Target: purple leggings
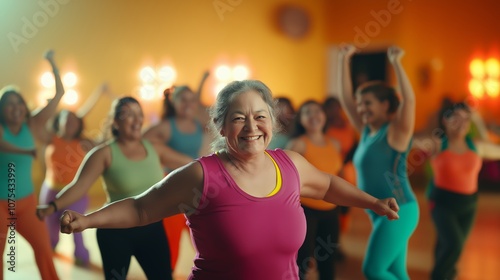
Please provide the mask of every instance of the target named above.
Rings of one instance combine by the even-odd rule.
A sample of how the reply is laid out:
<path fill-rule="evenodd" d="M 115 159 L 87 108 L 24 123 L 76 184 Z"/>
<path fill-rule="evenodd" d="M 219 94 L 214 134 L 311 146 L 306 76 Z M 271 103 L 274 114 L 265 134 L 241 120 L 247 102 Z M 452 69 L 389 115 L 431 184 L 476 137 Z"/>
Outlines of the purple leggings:
<path fill-rule="evenodd" d="M 45 218 L 45 222 L 46 222 L 49 233 L 52 248 L 55 249 L 55 248 L 59 241 L 60 224 L 59 220 L 64 210 L 72 210 L 81 213 L 85 213 L 86 210 L 89 203 L 89 199 L 86 195 L 79 200 L 65 209 L 61 209 L 48 217 Z M 75 250 L 74 254 L 77 261 L 84 263 L 89 263 L 89 253 L 88 249 L 84 246 L 83 238 L 81 233 L 72 233 L 75 245 Z M 47 204 L 51 201 L 55 200 L 56 196 L 59 191 L 54 190 L 49 188 L 44 181 L 40 193 L 40 204 Z"/>

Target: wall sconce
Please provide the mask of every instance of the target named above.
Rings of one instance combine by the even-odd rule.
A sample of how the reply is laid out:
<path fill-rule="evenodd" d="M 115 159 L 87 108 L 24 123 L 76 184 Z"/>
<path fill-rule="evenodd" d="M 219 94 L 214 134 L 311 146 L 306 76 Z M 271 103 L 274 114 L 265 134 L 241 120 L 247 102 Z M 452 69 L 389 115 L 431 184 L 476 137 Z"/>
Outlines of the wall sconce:
<path fill-rule="evenodd" d="M 247 79 L 251 76 L 249 68 L 245 65 L 240 64 L 232 67 L 228 65 L 223 64 L 216 67 L 215 70 L 215 78 L 216 80 L 214 90 L 214 97 L 229 83 L 233 81 L 238 81 Z"/>
<path fill-rule="evenodd" d="M 68 72 L 62 75 L 62 82 L 65 89 L 65 93 L 61 101 L 63 104 L 71 106 L 75 105 L 79 99 L 79 94 L 75 89 L 78 79 L 76 74 L 72 72 Z M 45 106 L 47 103 L 47 101 L 53 98 L 55 93 L 55 82 L 54 77 L 52 72 L 46 72 L 41 75 L 40 82 L 43 88 L 38 97 L 38 106 Z"/>
<path fill-rule="evenodd" d="M 139 96 L 142 100 L 149 101 L 163 98 L 163 91 L 173 85 L 177 75 L 176 70 L 171 66 L 167 65 L 161 67 L 156 70 L 152 66 L 147 66 L 143 68 L 139 71 L 139 76 L 141 83 L 141 85 L 138 92 Z"/>
<path fill-rule="evenodd" d="M 469 66 L 469 70 L 472 76 L 468 86 L 470 92 L 473 97 L 480 99 L 487 95 L 488 97 L 495 98 L 500 95 L 500 64 L 497 58 L 490 58 L 485 61 L 481 59 L 477 58 L 472 60 Z"/>

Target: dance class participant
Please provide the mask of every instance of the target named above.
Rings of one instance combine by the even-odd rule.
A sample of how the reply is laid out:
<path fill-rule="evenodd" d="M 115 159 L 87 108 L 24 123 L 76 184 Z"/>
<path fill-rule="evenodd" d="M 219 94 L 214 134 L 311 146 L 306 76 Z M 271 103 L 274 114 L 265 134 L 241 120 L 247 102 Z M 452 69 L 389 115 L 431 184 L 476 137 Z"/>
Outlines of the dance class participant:
<path fill-rule="evenodd" d="M 46 224 L 36 218 L 35 213 L 37 204 L 34 192 L 34 186 L 32 174 L 32 167 L 35 154 L 35 140 L 43 142 L 50 137 L 45 128 L 47 121 L 55 114 L 58 104 L 65 93 L 59 71 L 54 59 L 54 51 L 50 50 L 44 55 L 52 68 L 55 80 L 55 95 L 43 108 L 32 115 L 28 108 L 24 99 L 17 89 L 13 87 L 6 87 L 0 90 L 0 158 L 0 177 L 4 188 L 0 192 L 0 219 L 7 222 L 12 216 L 16 218 L 14 225 L 15 230 L 29 242 L 33 249 L 37 265 L 42 279 L 59 279 L 53 261 L 53 257 L 48 230 Z M 2 226 L 0 230 L 0 242 L 2 257 L 0 264 L 0 279 L 3 279 L 3 257 L 8 235 L 12 227 Z M 15 201 L 15 209 L 9 206 L 9 201 Z M 8 250 L 11 245 L 7 245 Z"/>
<path fill-rule="evenodd" d="M 205 134 L 207 119 L 200 120 L 200 113 L 203 108 L 200 103 L 200 98 L 204 83 L 208 77 L 209 73 L 205 72 L 199 84 L 197 92 L 192 91 L 189 87 L 185 85 L 173 87 L 164 91 L 164 99 L 162 116 L 162 120 L 157 124 L 152 126 L 145 131 L 144 138 L 149 140 L 154 143 L 161 143 L 171 148 L 176 151 L 194 159 L 209 153 L 209 144 L 207 135 Z M 168 237 L 171 253 L 171 258 L 172 266 L 175 270 L 179 253 L 181 234 L 184 229 L 188 230 L 186 223 L 186 218 L 182 215 L 178 215 L 166 218 L 163 222 Z M 166 174 L 171 170 L 167 169 Z"/>
<path fill-rule="evenodd" d="M 82 135 L 84 128 L 83 118 L 93 107 L 103 93 L 107 92 L 107 87 L 104 83 L 96 89 L 76 113 L 66 110 L 61 110 L 54 118 L 52 126 L 48 131 L 51 135 L 43 145 L 46 145 L 44 157 L 45 158 L 46 174 L 40 192 L 39 204 L 46 204 L 55 199 L 56 194 L 65 186 L 72 181 L 86 153 L 95 146 L 92 140 L 84 138 Z M 74 237 L 75 252 L 74 250 L 75 262 L 77 265 L 88 266 L 90 263 L 90 257 L 89 252 L 85 245 L 81 234 L 75 234 Z M 59 211 L 45 220 L 48 228 L 52 248 L 54 251 L 59 241 L 59 218 L 62 214 L 61 208 Z M 67 208 L 79 212 L 85 212 L 89 202 L 89 198 L 85 195 L 79 200 Z"/>
<path fill-rule="evenodd" d="M 143 122 L 143 111 L 137 100 L 131 97 L 123 97 L 113 102 L 110 114 L 112 120 L 111 131 L 114 139 L 91 150 L 84 160 L 74 180 L 56 195 L 56 199 L 46 205 L 40 205 L 37 214 L 42 219 L 53 214 L 59 209 L 65 209 L 85 195 L 96 180 L 102 175 L 109 203 L 140 194 L 157 181 L 163 178 L 162 166 L 177 166 L 190 162 L 191 158 L 178 153 L 160 144 L 153 145 L 148 141 L 142 139 L 141 129 Z M 165 231 L 161 222 L 156 222 L 144 226 L 126 229 L 115 229 L 105 228 L 97 230 L 97 240 L 101 254 L 105 279 L 114 279 L 117 275 L 126 275 L 130 266 L 131 257 L 135 256 L 148 279 L 172 279 L 172 271 L 170 263 L 170 252 Z"/>
<path fill-rule="evenodd" d="M 291 151 L 275 150 L 266 150 L 273 134 L 274 104 L 270 89 L 260 81 L 246 80 L 229 83 L 219 94 L 211 111 L 212 129 L 216 138 L 211 146 L 216 153 L 206 156 L 175 170 L 142 194 L 112 203 L 86 216 L 68 209 L 61 218 L 61 231 L 65 233 L 80 232 L 88 228 L 130 228 L 155 223 L 165 217 L 181 213 L 186 214 L 197 253 L 189 279 L 239 279 L 243 280 L 268 279 L 298 279 L 297 252 L 304 239 L 306 229 L 305 218 L 299 200 L 300 196 L 324 200 L 336 204 L 368 208 L 393 220 L 398 218 L 398 206 L 394 198 L 378 199 L 363 192 L 339 177 L 319 171 L 299 154 Z"/>
<path fill-rule="evenodd" d="M 363 263 L 363 273 L 367 279 L 401 280 L 409 279 L 406 263 L 409 239 L 416 228 L 419 218 L 419 208 L 408 178 L 406 161 L 410 146 L 413 133 L 415 118 L 415 98 L 412 87 L 400 62 L 405 51 L 397 47 L 390 47 L 387 51 L 387 56 L 394 69 L 401 91 L 401 99 L 394 89 L 379 81 L 363 83 L 353 96 L 349 66 L 350 60 L 356 50 L 353 45 L 346 45 L 341 47 L 339 54 L 339 68 L 338 75 L 339 99 L 349 119 L 353 125 L 361 134 L 361 138 L 353 159 L 357 174 L 356 181 L 361 189 L 374 196 L 380 198 L 394 195 L 400 207 L 399 214 L 401 218 L 393 223 L 381 218 L 371 211 L 367 211 L 373 227 L 371 232 L 365 257 Z"/>
<path fill-rule="evenodd" d="M 458 274 L 456 266 L 464 247 L 466 241 L 474 224 L 474 219 L 477 211 L 478 191 L 478 179 L 483 159 L 500 160 L 500 146 L 494 144 L 480 138 L 473 139 L 470 133 L 472 121 L 476 117 L 476 126 L 481 129 L 485 129 L 481 120 L 477 120 L 478 116 L 473 117 L 470 108 L 464 103 L 449 103 L 439 111 L 439 129 L 434 133 L 437 137 L 415 139 L 420 141 L 429 140 L 435 145 L 417 144 L 415 145 L 431 156 L 431 164 L 433 176 L 429 196 L 432 217 L 437 233 L 437 239 L 434 254 L 434 264 L 431 274 L 431 279 L 435 280 L 442 279 L 455 279 Z"/>
<path fill-rule="evenodd" d="M 307 279 L 306 275 L 310 269 L 316 265 L 320 280 L 331 280 L 335 278 L 335 257 L 339 242 L 340 225 L 339 220 L 339 207 L 333 204 L 324 201 L 307 198 L 301 198 L 301 202 L 306 217 L 307 227 L 305 240 L 298 253 L 297 263 L 298 265 L 301 279 Z M 326 115 L 320 103 L 311 100 L 305 102 L 300 106 L 294 123 L 295 127 L 293 135 L 288 147 L 289 149 L 302 155 L 307 160 L 317 168 L 322 171 L 334 175 L 338 175 L 342 167 L 342 160 L 340 144 L 339 142 L 325 134 L 326 124 Z M 315 248 L 321 248 L 321 242 L 326 242 L 335 244 L 335 248 L 330 248 L 334 251 L 322 250 L 315 250 Z"/>

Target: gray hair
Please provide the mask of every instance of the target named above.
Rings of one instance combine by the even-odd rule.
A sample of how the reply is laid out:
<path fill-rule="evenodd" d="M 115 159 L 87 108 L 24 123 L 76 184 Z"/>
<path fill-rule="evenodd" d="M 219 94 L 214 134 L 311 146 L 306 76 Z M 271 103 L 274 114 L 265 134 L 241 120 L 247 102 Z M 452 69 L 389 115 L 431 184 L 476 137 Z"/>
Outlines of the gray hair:
<path fill-rule="evenodd" d="M 241 81 L 234 81 L 225 86 L 218 94 L 215 102 L 210 109 L 210 127 L 209 127 L 214 139 L 211 144 L 212 151 L 214 152 L 228 148 L 224 137 L 219 134 L 225 124 L 225 120 L 229 109 L 229 105 L 236 96 L 249 91 L 253 91 L 257 92 L 268 106 L 269 112 L 271 117 L 273 128 L 273 133 L 280 130 L 277 121 L 275 109 L 276 105 L 276 101 L 273 99 L 271 90 L 263 83 L 257 80 L 245 80 Z"/>

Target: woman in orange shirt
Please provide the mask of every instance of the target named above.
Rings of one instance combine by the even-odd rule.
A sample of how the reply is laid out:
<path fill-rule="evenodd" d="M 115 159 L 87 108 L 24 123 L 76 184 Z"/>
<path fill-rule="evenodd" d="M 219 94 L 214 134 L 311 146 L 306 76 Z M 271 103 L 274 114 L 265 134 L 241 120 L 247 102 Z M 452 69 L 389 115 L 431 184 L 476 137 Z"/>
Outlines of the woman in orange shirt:
<path fill-rule="evenodd" d="M 298 261 L 300 279 L 306 279 L 307 272 L 312 265 L 311 259 L 315 260 L 317 264 L 319 275 L 321 280 L 329 280 L 334 279 L 335 275 L 334 262 L 337 249 L 323 246 L 325 244 L 329 244 L 334 243 L 338 248 L 339 236 L 339 214 L 337 206 L 322 200 L 317 200 L 309 198 L 301 198 L 301 203 L 306 217 L 307 229 L 305 240 L 298 253 Z M 342 159 L 340 145 L 335 139 L 328 137 L 325 133 L 326 116 L 321 105 L 315 101 L 305 101 L 301 106 L 295 119 L 295 130 L 293 134 L 292 139 L 289 143 L 288 149 L 299 153 L 317 168 L 322 171 L 336 176 L 342 167 Z"/>
<path fill-rule="evenodd" d="M 347 119 L 337 98 L 330 96 L 323 103 L 323 108 L 326 114 L 327 119 L 326 124 L 327 127 L 326 134 L 340 142 L 343 164 L 342 170 L 339 175 L 344 179 L 356 186 L 356 172 L 352 161 L 355 149 L 356 149 L 359 136 L 355 129 Z M 340 226 L 342 233 L 347 230 L 349 223 L 349 207 L 341 206 L 339 210 L 340 214 Z M 343 260 L 345 257 L 343 252 L 339 249 L 337 256 L 336 256 L 338 260 Z"/>
<path fill-rule="evenodd" d="M 435 250 L 435 261 L 431 276 L 432 279 L 455 279 L 457 274 L 456 265 L 463 249 L 466 240 L 472 228 L 477 208 L 478 188 L 478 177 L 482 163 L 482 159 L 500 159 L 500 147 L 486 141 L 472 139 L 469 134 L 471 123 L 471 111 L 465 103 L 455 103 L 442 108 L 439 115 L 439 128 L 432 133 L 434 137 L 424 142 L 420 138 L 415 146 L 432 155 L 431 164 L 434 176 L 430 193 L 431 214 L 437 231 L 437 240 Z"/>
<path fill-rule="evenodd" d="M 55 199 L 56 195 L 68 184 L 73 180 L 84 157 L 89 150 L 95 146 L 95 143 L 82 137 L 84 126 L 83 117 L 89 113 L 103 93 L 107 92 L 107 87 L 104 83 L 96 89 L 76 113 L 66 110 L 61 110 L 54 118 L 52 124 L 52 130 L 46 130 L 49 135 L 42 143 L 46 146 L 45 153 L 46 175 L 40 191 L 39 204 L 47 204 Z M 85 245 L 81 234 L 74 234 L 75 253 L 74 251 L 76 264 L 86 266 L 90 264 L 90 257 L 89 252 Z M 46 219 L 47 225 L 49 232 L 52 250 L 54 250 L 59 241 L 59 218 L 65 209 L 60 209 L 56 214 Z M 68 209 L 81 212 L 86 212 L 89 200 L 86 195 L 70 206 Z"/>

